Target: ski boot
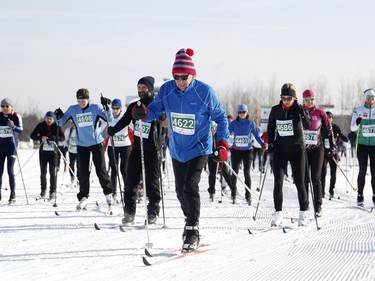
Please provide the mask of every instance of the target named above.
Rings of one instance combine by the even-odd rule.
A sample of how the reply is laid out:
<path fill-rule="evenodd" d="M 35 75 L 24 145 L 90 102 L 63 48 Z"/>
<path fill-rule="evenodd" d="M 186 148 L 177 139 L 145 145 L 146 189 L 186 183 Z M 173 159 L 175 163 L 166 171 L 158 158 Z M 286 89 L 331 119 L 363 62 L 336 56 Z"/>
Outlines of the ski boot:
<path fill-rule="evenodd" d="M 9 204 L 10 205 L 12 205 L 16 203 L 16 196 L 15 192 L 11 191 L 10 195 Z"/>
<path fill-rule="evenodd" d="M 359 195 L 358 193 L 357 200 L 357 205 L 361 207 L 365 206 L 364 205 L 364 199 L 363 195 Z"/>
<path fill-rule="evenodd" d="M 299 211 L 299 217 L 298 226 L 301 227 L 299 226 L 304 226 L 308 225 L 308 222 L 307 217 L 308 211 Z"/>
<path fill-rule="evenodd" d="M 87 197 L 83 197 L 80 201 L 76 208 L 77 211 L 86 210 L 87 204 L 88 204 L 88 200 Z"/>
<path fill-rule="evenodd" d="M 276 211 L 273 215 L 274 219 L 272 220 L 271 225 L 273 227 L 281 225 L 283 221 L 283 212 L 281 211 Z"/>
<path fill-rule="evenodd" d="M 193 224 L 195 225 L 185 225 L 184 229 L 184 233 L 186 233 L 186 235 L 183 234 L 183 236 L 185 236 L 182 248 L 182 253 L 187 253 L 195 250 L 198 248 L 200 239 L 199 236 L 199 228 L 198 223 Z"/>

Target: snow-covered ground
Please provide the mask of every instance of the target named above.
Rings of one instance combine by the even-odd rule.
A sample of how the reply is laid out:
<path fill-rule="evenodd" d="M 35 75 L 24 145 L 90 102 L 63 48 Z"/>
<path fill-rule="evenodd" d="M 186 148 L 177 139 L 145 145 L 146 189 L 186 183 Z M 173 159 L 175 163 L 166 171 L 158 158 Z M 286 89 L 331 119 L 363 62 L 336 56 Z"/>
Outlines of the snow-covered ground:
<path fill-rule="evenodd" d="M 215 202 L 209 202 L 207 190 L 208 184 L 207 174 L 203 173 L 201 183 L 201 217 L 200 226 L 202 253 L 146 267 L 142 261 L 146 244 L 153 244 L 148 250 L 156 256 L 149 261 L 170 257 L 180 249 L 184 219 L 174 191 L 174 181 L 170 158 L 168 163 L 168 172 L 163 179 L 165 226 L 162 210 L 156 227 L 149 229 L 148 236 L 144 224 L 144 202 L 137 205 L 136 226 L 121 232 L 118 227 L 123 215 L 121 205 L 115 207 L 116 215 L 110 216 L 106 214 L 105 198 L 99 185 L 96 175 L 92 175 L 90 203 L 86 212 L 75 212 L 77 188 L 62 185 L 68 182 L 68 174 L 59 173 L 57 207 L 53 207 L 53 202 L 36 201 L 35 197 L 40 194 L 38 153 L 31 149 L 19 149 L 19 157 L 28 198 L 27 202 L 20 173 L 17 174 L 17 205 L 7 206 L 9 194 L 6 171 L 4 175 L 3 198 L 0 204 L 0 280 L 144 280 L 375 280 L 375 212 L 367 212 L 356 207 L 356 195 L 338 169 L 336 193 L 341 199 L 332 200 L 324 199 L 322 217 L 318 219 L 319 232 L 313 219 L 307 227 L 299 228 L 289 219 L 298 217 L 298 206 L 295 185 L 286 181 L 284 187 L 284 212 L 287 226 L 296 228 L 285 234 L 281 229 L 265 232 L 259 232 L 270 225 L 273 208 L 272 190 L 273 186 L 273 175 L 267 174 L 257 218 L 253 219 L 257 204 L 255 198 L 251 207 L 247 206 L 244 199 L 244 190 L 239 181 L 240 192 L 237 205 L 231 204 L 228 197 L 220 197 L 220 185 L 218 181 Z M 358 167 L 351 168 L 344 157 L 340 163 L 349 180 L 355 183 Z M 256 189 L 260 184 L 260 174 L 252 170 L 253 198 L 260 196 Z M 368 175 L 365 190 L 365 206 L 372 206 L 370 180 Z M 95 222 L 101 227 L 100 231 L 94 228 Z M 248 232 L 248 227 L 253 231 L 252 236 Z M 20 168 L 16 162 L 16 172 Z M 100 207 L 95 206 L 97 200 Z"/>

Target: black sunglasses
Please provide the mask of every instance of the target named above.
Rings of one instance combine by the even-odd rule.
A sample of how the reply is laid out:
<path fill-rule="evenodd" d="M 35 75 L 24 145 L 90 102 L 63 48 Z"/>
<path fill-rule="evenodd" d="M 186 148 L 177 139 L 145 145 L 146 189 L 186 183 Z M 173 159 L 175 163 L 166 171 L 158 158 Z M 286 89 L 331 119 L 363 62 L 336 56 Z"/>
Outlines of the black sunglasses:
<path fill-rule="evenodd" d="M 239 111 L 238 114 L 245 114 L 247 112 L 245 111 Z"/>
<path fill-rule="evenodd" d="M 186 81 L 188 79 L 189 75 L 190 74 L 185 74 L 187 75 L 173 75 L 174 80 L 179 80 L 181 77 L 181 80 Z"/>
<path fill-rule="evenodd" d="M 119 110 L 121 108 L 117 107 L 112 107 L 113 110 Z"/>
<path fill-rule="evenodd" d="M 8 108 L 10 106 L 8 105 L 1 105 L 1 108 Z"/>
<path fill-rule="evenodd" d="M 290 96 L 286 97 L 283 96 L 280 98 L 284 101 L 290 101 L 294 98 Z"/>

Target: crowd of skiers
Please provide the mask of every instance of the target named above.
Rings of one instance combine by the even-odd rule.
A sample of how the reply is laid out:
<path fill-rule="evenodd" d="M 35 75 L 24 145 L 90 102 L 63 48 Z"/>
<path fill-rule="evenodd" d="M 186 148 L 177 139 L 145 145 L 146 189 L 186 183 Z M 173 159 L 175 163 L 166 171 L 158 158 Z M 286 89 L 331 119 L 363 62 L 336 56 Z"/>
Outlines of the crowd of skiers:
<path fill-rule="evenodd" d="M 172 70 L 173 79 L 163 84 L 155 96 L 154 89 L 154 78 L 150 76 L 142 77 L 137 84 L 139 100 L 128 105 L 125 109 L 120 98 L 111 99 L 102 96 L 99 104 L 91 103 L 89 90 L 82 88 L 75 93 L 77 102 L 64 111 L 60 108 L 47 112 L 43 121 L 37 125 L 31 135 L 31 139 L 39 141 L 39 154 L 41 190 L 40 197 L 46 197 L 47 187 L 47 166 L 50 174 L 49 189 L 49 199 L 56 199 L 56 176 L 62 158 L 69 170 L 71 182 L 79 186 L 77 210 L 86 209 L 90 195 L 90 158 L 94 166 L 109 207 L 121 199 L 124 205 L 124 216 L 122 223 L 126 225 L 134 224 L 137 202 L 137 186 L 143 181 L 148 199 L 146 224 L 155 224 L 160 210 L 161 192 L 160 188 L 162 160 L 165 156 L 165 148 L 167 143 L 172 161 L 176 193 L 185 218 L 183 234 L 183 252 L 197 249 L 199 242 L 200 197 L 199 188 L 202 172 L 208 162 L 209 168 L 209 199 L 214 200 L 216 175 L 220 164 L 221 174 L 230 187 L 232 203 L 236 203 L 238 173 L 242 164 L 245 182 L 245 200 L 251 205 L 251 182 L 250 171 L 256 157 L 258 157 L 260 172 L 264 172 L 269 155 L 274 179 L 273 197 L 275 210 L 272 225 L 280 225 L 283 219 L 283 184 L 288 162 L 291 166 L 293 179 L 297 189 L 299 208 L 299 225 L 307 224 L 307 211 L 312 207 L 316 217 L 321 216 L 327 162 L 330 166 L 331 174 L 329 193 L 333 198 L 337 163 L 337 139 L 346 140 L 337 125 L 332 124 L 332 114 L 315 106 L 315 93 L 307 88 L 302 94 L 302 100 L 300 104 L 294 84 L 287 83 L 282 86 L 279 103 L 272 107 L 269 117 L 267 131 L 262 134 L 250 115 L 246 104 L 240 104 L 237 109 L 237 116 L 233 121 L 227 116 L 214 90 L 208 85 L 196 79 L 196 70 L 192 59 L 193 49 L 181 49 L 176 54 Z M 357 133 L 356 146 L 359 164 L 357 205 L 363 205 L 364 199 L 363 194 L 368 157 L 372 176 L 373 200 L 375 204 L 375 92 L 370 89 L 365 91 L 365 104 L 355 109 L 352 117 L 351 130 Z M 15 180 L 13 167 L 17 156 L 18 135 L 22 132 L 22 118 L 14 111 L 11 101 L 6 98 L 1 101 L 0 128 L 0 172 L 2 177 L 6 158 L 11 192 L 9 202 L 15 203 Z M 118 196 L 120 180 L 119 174 L 123 178 L 124 193 Z M 110 175 L 107 169 L 105 158 L 106 149 L 109 157 Z M 64 132 L 61 128 L 67 121 L 71 123 Z M 309 195 L 310 190 L 313 199 L 310 206 Z M 69 161 L 65 157 L 68 151 Z"/>

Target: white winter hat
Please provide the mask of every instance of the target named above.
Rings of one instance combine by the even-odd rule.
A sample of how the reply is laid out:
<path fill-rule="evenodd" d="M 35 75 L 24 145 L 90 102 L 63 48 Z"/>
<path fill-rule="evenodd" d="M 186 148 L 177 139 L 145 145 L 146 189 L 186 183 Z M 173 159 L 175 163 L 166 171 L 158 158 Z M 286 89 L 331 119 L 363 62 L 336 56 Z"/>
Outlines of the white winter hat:
<path fill-rule="evenodd" d="M 375 97 L 375 91 L 372 89 L 368 89 L 364 92 L 365 98 L 374 97 Z"/>

